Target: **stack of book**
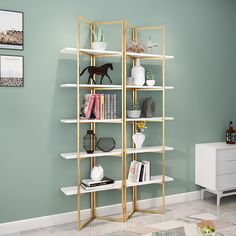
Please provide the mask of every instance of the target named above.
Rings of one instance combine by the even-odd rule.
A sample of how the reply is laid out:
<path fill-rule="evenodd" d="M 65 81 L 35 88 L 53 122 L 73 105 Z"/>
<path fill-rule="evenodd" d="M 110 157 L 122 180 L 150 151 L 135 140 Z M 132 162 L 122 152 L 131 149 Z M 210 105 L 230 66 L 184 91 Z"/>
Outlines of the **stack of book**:
<path fill-rule="evenodd" d="M 150 162 L 148 161 L 143 160 L 142 162 L 134 161 L 131 162 L 128 175 L 128 181 L 133 182 L 142 182 L 151 180 L 150 166 Z"/>
<path fill-rule="evenodd" d="M 94 181 L 91 179 L 85 179 L 81 181 L 81 186 L 86 190 L 94 190 L 101 187 L 105 185 L 111 185 L 115 183 L 116 182 L 112 179 L 105 177 L 100 181 Z"/>
<path fill-rule="evenodd" d="M 86 119 L 96 119 L 100 120 L 105 119 L 115 119 L 117 118 L 116 105 L 116 94 L 85 94 L 81 110 L 80 117 Z"/>

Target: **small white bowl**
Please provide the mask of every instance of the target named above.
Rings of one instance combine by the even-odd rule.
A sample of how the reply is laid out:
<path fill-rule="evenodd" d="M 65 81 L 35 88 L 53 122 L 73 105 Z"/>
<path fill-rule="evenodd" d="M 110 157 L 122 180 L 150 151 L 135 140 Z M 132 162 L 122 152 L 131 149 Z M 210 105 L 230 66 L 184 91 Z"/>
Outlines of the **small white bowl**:
<path fill-rule="evenodd" d="M 154 86 L 155 84 L 155 80 L 146 80 L 147 87 L 148 86 Z"/>
<path fill-rule="evenodd" d="M 141 110 L 127 110 L 127 116 L 130 118 L 139 118 L 141 114 Z"/>

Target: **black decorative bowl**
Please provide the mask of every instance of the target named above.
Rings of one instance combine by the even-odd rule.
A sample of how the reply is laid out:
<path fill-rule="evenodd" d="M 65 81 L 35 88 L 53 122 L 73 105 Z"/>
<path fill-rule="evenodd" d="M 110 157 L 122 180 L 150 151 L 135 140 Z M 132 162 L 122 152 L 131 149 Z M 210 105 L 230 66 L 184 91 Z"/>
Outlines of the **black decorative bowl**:
<path fill-rule="evenodd" d="M 114 138 L 110 137 L 101 137 L 103 138 L 99 138 L 97 144 L 98 149 L 105 152 L 109 152 L 113 150 L 116 146 L 116 143 Z"/>

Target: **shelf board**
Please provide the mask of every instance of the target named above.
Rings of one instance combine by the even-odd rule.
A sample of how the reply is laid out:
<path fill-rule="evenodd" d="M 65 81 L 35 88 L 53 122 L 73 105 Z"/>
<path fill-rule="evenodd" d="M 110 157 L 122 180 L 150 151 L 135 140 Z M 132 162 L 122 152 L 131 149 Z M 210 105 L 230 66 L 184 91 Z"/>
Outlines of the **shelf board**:
<path fill-rule="evenodd" d="M 80 119 L 80 123 L 122 123 L 122 119 L 105 119 L 101 120 L 91 119 Z M 156 117 L 148 118 L 142 117 L 140 118 L 126 118 L 126 120 L 127 122 L 138 121 L 158 122 L 162 122 L 163 121 L 162 117 Z M 75 124 L 77 123 L 77 119 L 61 119 L 60 121 L 61 123 L 70 124 Z M 166 117 L 165 120 L 167 121 L 174 120 L 174 118 L 172 117 Z"/>
<path fill-rule="evenodd" d="M 107 185 L 96 187 L 90 190 L 86 190 L 81 187 L 80 188 L 80 192 L 81 194 L 93 192 L 105 191 L 108 190 L 121 189 L 122 183 L 122 181 L 120 180 L 116 180 L 114 184 Z M 137 183 L 131 182 L 127 180 L 127 187 L 138 186 L 153 184 L 161 184 L 162 182 L 162 175 L 157 175 L 159 176 L 152 176 L 150 181 L 139 182 Z M 71 187 L 67 187 L 61 188 L 61 190 L 66 196 L 77 195 L 77 186 L 73 186 Z M 165 177 L 165 182 L 170 182 L 174 180 L 172 177 L 166 176 Z"/>
<path fill-rule="evenodd" d="M 105 57 L 108 56 L 122 56 L 122 52 L 118 51 L 113 51 L 107 50 L 101 51 L 101 50 L 83 49 L 81 47 L 80 52 L 81 54 L 85 54 L 91 56 Z M 149 59 L 155 59 L 162 60 L 162 55 L 160 54 L 155 54 L 139 53 L 127 52 L 126 55 L 132 58 Z M 65 54 L 69 54 L 76 55 L 77 53 L 77 49 L 75 48 L 67 47 L 62 49 L 61 49 L 60 53 Z M 174 59 L 174 56 L 168 55 L 166 55 L 165 58 L 167 60 Z"/>
<path fill-rule="evenodd" d="M 122 86 L 120 85 L 109 85 L 101 84 L 103 85 L 97 84 L 81 84 L 79 85 L 80 89 L 91 89 L 93 88 L 97 90 L 122 90 Z M 62 84 L 61 87 L 64 88 L 77 88 L 77 84 Z"/>
<path fill-rule="evenodd" d="M 122 123 L 122 119 L 105 119 L 101 120 L 91 119 L 80 119 L 80 123 Z M 61 121 L 60 119 L 61 123 L 71 124 L 75 124 L 77 123 L 77 119 L 61 119 Z"/>
<path fill-rule="evenodd" d="M 100 50 L 84 49 L 80 49 L 80 53 L 83 54 L 85 54 L 91 56 L 98 56 L 102 57 L 109 56 L 121 56 L 122 54 L 122 52 L 118 51 L 114 51 L 106 50 L 102 51 Z M 75 55 L 77 54 L 77 50 L 76 48 L 66 47 L 67 48 L 63 48 L 60 52 L 63 54 L 70 54 Z"/>
<path fill-rule="evenodd" d="M 132 58 L 148 59 L 155 59 L 162 60 L 163 58 L 164 57 L 160 54 L 153 54 L 141 53 L 127 52 L 126 55 Z M 167 60 L 174 59 L 174 56 L 168 55 L 166 55 L 165 58 Z"/>
<path fill-rule="evenodd" d="M 158 90 L 162 91 L 163 90 L 163 86 L 141 86 L 127 85 L 126 88 L 132 90 L 132 89 L 143 90 L 156 90 L 160 91 Z M 172 86 L 165 86 L 166 91 L 167 90 L 174 89 L 174 87 Z"/>
<path fill-rule="evenodd" d="M 155 117 L 149 118 L 141 117 L 139 118 L 126 118 L 127 123 L 128 122 L 133 121 L 142 121 L 157 122 L 162 122 L 163 120 L 163 118 L 161 117 Z M 174 120 L 174 118 L 172 117 L 165 117 L 166 122 L 167 121 Z"/>
<path fill-rule="evenodd" d="M 80 154 L 80 158 L 84 159 L 85 158 L 93 157 L 108 156 L 117 156 L 115 155 L 121 156 L 122 154 L 122 150 L 120 149 L 115 149 L 109 152 L 105 152 L 98 150 L 91 154 L 89 154 L 86 152 L 81 152 Z M 139 149 L 135 148 L 127 148 L 126 151 L 127 154 L 138 153 L 145 153 L 160 152 L 160 153 L 163 151 L 162 146 L 152 146 L 150 147 L 143 147 Z M 77 159 L 77 153 L 75 152 L 71 153 L 64 153 L 60 154 L 62 158 L 69 160 L 73 159 Z M 167 151 L 171 151 L 175 149 L 172 147 L 166 146 L 165 149 Z"/>
<path fill-rule="evenodd" d="M 80 87 L 82 89 L 90 89 L 94 88 L 96 90 L 122 90 L 122 85 L 109 85 L 91 84 L 80 84 L 79 88 Z M 126 88 L 130 90 L 134 89 L 141 90 L 158 90 L 162 91 L 163 90 L 163 86 L 139 86 L 127 85 Z M 59 87 L 66 88 L 77 88 L 77 84 L 61 84 L 61 86 Z M 165 89 L 168 90 L 174 89 L 174 87 L 172 86 L 165 86 Z"/>

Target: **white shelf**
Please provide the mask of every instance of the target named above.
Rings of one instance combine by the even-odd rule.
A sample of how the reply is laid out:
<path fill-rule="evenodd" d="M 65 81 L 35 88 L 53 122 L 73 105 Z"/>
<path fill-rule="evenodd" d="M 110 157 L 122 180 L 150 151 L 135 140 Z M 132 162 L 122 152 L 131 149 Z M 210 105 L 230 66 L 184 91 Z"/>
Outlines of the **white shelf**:
<path fill-rule="evenodd" d="M 138 89 L 153 90 L 163 90 L 163 86 L 139 86 L 131 85 L 127 85 L 126 88 L 129 89 Z M 170 90 L 170 89 L 174 89 L 174 87 L 172 86 L 165 86 L 165 89 Z"/>
<path fill-rule="evenodd" d="M 108 55 L 121 56 L 122 54 L 122 52 L 116 51 L 103 50 L 105 51 L 98 50 L 86 49 L 80 49 L 80 53 L 86 54 L 89 55 L 94 56 L 105 55 L 103 56 Z M 63 48 L 60 52 L 60 53 L 65 54 L 70 54 L 75 55 L 77 54 L 77 50 L 76 48 L 66 47 L 67 48 Z"/>
<path fill-rule="evenodd" d="M 120 149 L 115 149 L 109 152 L 105 152 L 98 150 L 100 151 L 98 151 L 93 152 L 95 153 L 89 154 L 86 152 L 81 152 L 80 154 L 80 158 L 98 157 L 103 156 L 107 156 L 120 155 L 122 154 L 122 150 Z M 65 159 L 77 159 L 77 153 L 73 152 L 74 153 L 62 153 L 61 156 L 62 157 Z"/>
<path fill-rule="evenodd" d="M 143 147 L 139 149 L 135 148 L 127 148 L 126 151 L 127 154 L 140 153 L 147 153 L 158 152 L 162 152 L 163 150 L 162 146 L 152 146 L 150 147 Z M 172 147 L 166 146 L 165 149 L 167 151 L 172 151 L 175 149 Z"/>
<path fill-rule="evenodd" d="M 80 53 L 81 53 L 94 56 L 104 56 L 108 55 L 121 56 L 122 54 L 122 52 L 118 51 L 114 51 L 106 50 L 102 51 L 100 50 L 84 49 L 80 49 Z M 162 55 L 160 54 L 153 54 L 139 53 L 127 52 L 126 55 L 131 57 L 134 58 L 148 58 L 162 59 Z M 61 49 L 60 53 L 65 54 L 69 54 L 76 55 L 77 53 L 77 49 L 75 48 L 67 47 L 62 49 Z M 168 55 L 166 55 L 165 58 L 167 60 L 174 59 L 174 56 Z"/>
<path fill-rule="evenodd" d="M 90 190 L 86 190 L 81 187 L 80 188 L 80 193 L 82 194 L 86 193 L 104 191 L 117 189 L 121 189 L 122 183 L 122 181 L 120 180 L 116 180 L 114 184 L 107 185 L 96 187 Z M 152 176 L 150 181 L 139 182 L 137 183 L 131 182 L 127 180 L 127 187 L 138 186 L 153 184 L 161 184 L 162 182 L 162 175 L 157 175 L 159 176 Z M 66 196 L 77 195 L 77 186 L 73 186 L 71 187 L 67 187 L 61 188 L 61 190 Z M 170 182 L 174 180 L 172 177 L 166 176 L 165 177 L 165 182 Z"/>
<path fill-rule="evenodd" d="M 163 120 L 163 118 L 161 117 L 155 117 L 149 118 L 141 117 L 139 118 L 127 118 L 126 120 L 127 122 L 134 121 L 143 121 L 158 122 L 162 122 Z M 172 117 L 165 117 L 166 122 L 167 121 L 174 120 L 174 118 Z"/>
<path fill-rule="evenodd" d="M 92 88 L 111 89 L 122 90 L 122 86 L 120 85 L 107 85 L 103 84 L 105 85 L 95 84 L 80 84 L 79 87 L 82 88 Z M 77 88 L 77 84 L 63 84 L 59 87 L 66 88 Z"/>
<path fill-rule="evenodd" d="M 97 151 L 93 152 L 95 153 L 89 154 L 86 152 L 81 152 L 80 154 L 80 158 L 98 157 L 103 156 L 109 156 L 122 155 L 122 150 L 120 149 L 115 149 L 109 152 Z M 160 153 L 163 151 L 162 146 L 152 146 L 150 147 L 143 147 L 139 149 L 133 148 L 127 148 L 126 151 L 127 154 L 138 153 L 145 153 L 160 152 Z M 62 158 L 69 160 L 73 159 L 77 159 L 77 153 L 73 152 L 74 153 L 64 153 L 60 154 Z M 175 149 L 172 147 L 166 146 L 165 149 L 167 151 L 171 151 Z"/>
<path fill-rule="evenodd" d="M 91 119 L 80 119 L 80 123 L 120 123 L 123 121 L 120 119 L 105 119 L 101 120 Z M 60 119 L 61 123 L 71 124 L 75 124 L 77 123 L 77 119 L 61 119 L 61 121 Z"/>
<path fill-rule="evenodd" d="M 122 119 L 105 119 L 101 120 L 91 119 L 80 119 L 80 123 L 122 123 Z M 142 121 L 157 122 L 161 122 L 163 121 L 162 117 L 143 118 L 142 117 L 140 118 L 127 118 L 126 120 L 127 122 L 136 121 Z M 61 123 L 70 124 L 75 124 L 77 123 L 77 119 L 61 119 L 60 121 Z M 172 117 L 166 117 L 165 120 L 167 121 L 174 120 L 174 118 Z"/>
<path fill-rule="evenodd" d="M 111 89 L 122 90 L 122 86 L 120 85 L 108 85 L 92 84 L 80 84 L 80 88 L 98 88 Z M 129 89 L 137 89 L 154 90 L 163 90 L 163 86 L 141 86 L 127 85 L 126 88 Z M 59 87 L 66 88 L 77 88 L 77 84 L 61 84 L 61 86 Z M 165 89 L 170 90 L 175 88 L 172 86 L 165 86 Z"/>
<path fill-rule="evenodd" d="M 146 58 L 146 59 L 151 58 L 149 59 L 153 58 L 162 60 L 163 56 L 160 54 L 153 54 L 139 53 L 127 52 L 126 55 L 131 57 L 134 58 L 141 58 L 139 59 Z M 174 56 L 168 55 L 166 55 L 165 58 L 167 60 L 174 59 Z"/>

